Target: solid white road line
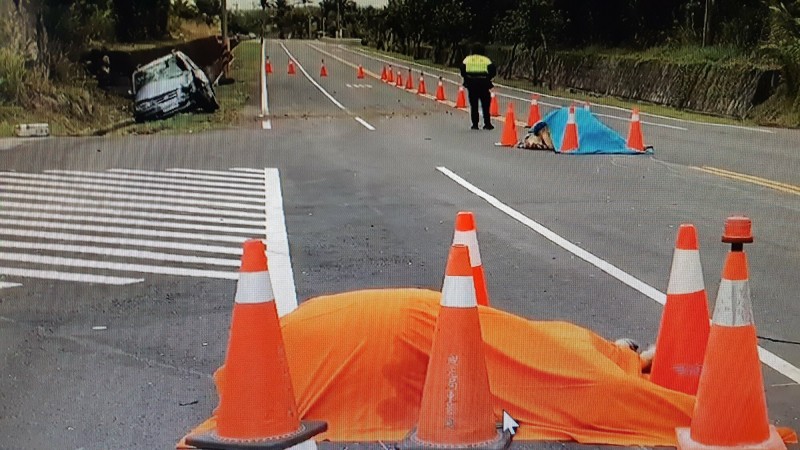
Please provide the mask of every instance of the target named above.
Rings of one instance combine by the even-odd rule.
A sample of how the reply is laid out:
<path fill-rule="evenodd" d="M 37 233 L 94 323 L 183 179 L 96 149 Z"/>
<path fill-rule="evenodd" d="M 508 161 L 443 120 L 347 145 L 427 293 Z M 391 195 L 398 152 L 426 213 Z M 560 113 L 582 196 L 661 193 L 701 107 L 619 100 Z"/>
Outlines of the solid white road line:
<path fill-rule="evenodd" d="M 159 238 L 174 239 L 180 239 L 219 242 L 242 243 L 247 237 L 230 235 L 214 235 L 191 233 L 177 232 L 124 227 L 101 226 L 64 223 L 55 223 L 47 221 L 35 221 L 8 219 L 4 219 L 0 218 L 0 225 L 62 230 L 68 230 L 86 232 L 143 236 Z"/>
<path fill-rule="evenodd" d="M 7 198 L 73 204 L 105 206 L 111 206 L 121 208 L 133 208 L 153 210 L 161 210 L 209 215 L 256 218 L 263 218 L 263 212 L 257 213 L 253 213 L 242 211 L 192 207 L 186 207 L 177 205 L 165 204 L 145 204 L 134 202 L 121 202 L 79 198 L 71 198 L 63 197 L 0 192 L 0 198 Z"/>
<path fill-rule="evenodd" d="M 52 188 L 68 188 L 79 196 L 83 192 L 87 191 L 96 192 L 116 192 L 138 194 L 160 195 L 166 192 L 162 189 L 149 189 L 133 187 L 109 186 L 105 186 L 92 183 L 82 183 L 29 179 L 9 178 L 0 176 L 0 180 L 4 181 L 4 187 L 15 185 L 42 186 L 45 188 L 39 189 L 35 189 L 36 192 L 44 191 L 45 193 Z M 226 195 L 207 193 L 176 191 L 170 191 L 169 194 L 178 195 L 183 198 L 194 198 L 219 200 L 236 202 L 238 201 L 259 203 L 261 199 L 252 196 Z"/>
<path fill-rule="evenodd" d="M 261 121 L 262 130 L 272 130 L 272 125 L 270 117 L 269 107 L 268 86 L 266 70 L 266 41 L 262 37 L 261 48 L 261 66 L 259 71 L 260 75 L 261 93 L 261 111 L 259 117 L 267 119 Z"/>
<path fill-rule="evenodd" d="M 9 236 L 70 242 L 84 242 L 122 246 L 140 247 L 177 250 L 190 252 L 194 254 L 199 252 L 208 253 L 241 256 L 241 250 L 240 246 L 230 247 L 191 243 L 125 238 L 75 234 L 56 232 L 48 232 L 37 230 L 28 230 L 4 228 L 0 227 L 0 235 Z"/>
<path fill-rule="evenodd" d="M 21 217 L 32 219 L 46 219 L 58 221 L 66 221 L 89 222 L 95 224 L 105 223 L 118 224 L 138 227 L 167 228 L 202 231 L 245 234 L 257 235 L 264 231 L 260 228 L 251 228 L 215 225 L 207 225 L 187 223 L 181 223 L 162 221 L 141 220 L 112 217 L 81 215 L 70 215 L 27 211 L 11 210 L 0 210 L 0 216 Z"/>
<path fill-rule="evenodd" d="M 261 183 L 255 179 L 251 185 L 249 180 L 243 180 L 241 184 L 234 183 L 223 181 L 211 181 L 186 178 L 162 173 L 164 176 L 141 175 L 110 172 L 94 172 L 78 171 L 56 170 L 45 170 L 45 174 L 57 174 L 86 177 L 87 180 L 99 182 L 103 180 L 120 180 L 143 181 L 165 182 L 175 186 L 181 186 L 185 188 L 196 186 L 226 187 L 245 190 L 252 189 L 262 189 Z"/>
<path fill-rule="evenodd" d="M 299 69 L 310 82 L 338 107 L 349 115 L 353 116 L 356 121 L 372 132 L 375 128 L 362 119 L 355 116 L 343 105 L 330 94 L 310 76 L 303 66 L 299 62 L 290 52 L 286 46 L 281 42 L 281 46 L 289 58 L 293 60 Z"/>
<path fill-rule="evenodd" d="M 132 200 L 149 203 L 139 203 L 139 208 L 147 208 L 159 203 L 166 203 L 170 205 L 187 205 L 249 210 L 261 210 L 260 206 L 256 204 L 250 204 L 208 201 L 188 199 L 177 196 L 134 195 L 119 193 L 107 193 L 97 192 L 75 191 L 67 189 L 44 189 L 22 186 L 6 185 L 2 188 L 6 191 L 33 192 L 39 193 L 43 191 L 48 194 L 56 194 L 70 197 L 58 197 L 60 202 L 67 202 L 68 198 L 74 197 L 78 198 L 91 197 L 105 199 L 119 199 Z M 3 194 L 12 194 L 7 192 Z"/>
<path fill-rule="evenodd" d="M 581 248 L 540 224 L 536 222 L 480 189 L 445 167 L 437 167 L 438 171 L 498 209 L 567 251 L 591 264 L 651 299 L 663 305 L 666 303 L 666 295 L 653 287 L 638 279 L 600 258 Z M 765 349 L 759 347 L 759 353 L 762 362 L 795 382 L 800 383 L 800 369 Z"/>
<path fill-rule="evenodd" d="M 86 246 L 62 244 L 51 244 L 38 241 L 36 242 L 20 242 L 3 240 L 3 248 L 10 248 L 32 250 L 40 250 L 67 253 L 90 254 L 100 255 L 110 257 L 114 257 L 151 260 L 158 261 L 175 262 L 187 264 L 212 265 L 238 268 L 240 265 L 240 259 L 231 259 L 204 257 L 137 250 L 112 247 L 104 247 Z"/>
<path fill-rule="evenodd" d="M 265 183 L 266 243 L 269 267 L 278 314 L 282 316 L 294 310 L 298 305 L 295 282 L 292 268 L 283 206 L 283 202 L 279 171 L 275 169 L 266 169 Z"/>
<path fill-rule="evenodd" d="M 29 278 L 79 282 L 120 286 L 143 282 L 144 279 L 127 278 L 110 276 L 106 276 L 78 273 L 28 269 L 21 269 L 4 267 L 0 267 L 0 274 L 10 276 Z"/>
<path fill-rule="evenodd" d="M 263 195 L 261 186 L 253 186 L 245 188 L 232 189 L 223 187 L 218 185 L 213 187 L 201 186 L 196 186 L 192 184 L 184 184 L 164 183 L 141 181 L 133 181 L 86 177 L 28 173 L 6 172 L 0 172 L 0 180 L 7 181 L 18 179 L 26 179 L 56 181 L 69 182 L 71 186 L 76 183 L 90 183 L 94 186 L 127 186 L 158 189 L 162 190 L 169 190 L 177 192 L 211 192 L 221 194 L 233 194 L 237 196 L 256 196 L 260 199 Z"/>
<path fill-rule="evenodd" d="M 4 282 L 0 282 L 0 289 L 16 287 L 22 286 L 22 285 L 18 283 Z"/>
<path fill-rule="evenodd" d="M 170 267 L 123 263 L 58 257 L 32 254 L 0 252 L 0 260 L 31 263 L 46 266 L 58 266 L 86 268 L 166 275 L 237 280 L 239 274 L 234 271 L 228 272 Z"/>
<path fill-rule="evenodd" d="M 352 50 L 340 45 L 339 47 L 346 51 L 378 61 L 387 63 L 391 63 L 391 60 L 401 63 L 399 66 L 403 67 L 414 66 L 424 69 L 423 72 L 432 76 L 437 76 L 432 72 L 442 73 L 455 76 L 455 73 L 427 66 L 386 55 L 380 57 L 361 50 Z M 699 126 L 719 127 L 737 129 L 757 132 L 769 134 L 775 133 L 768 129 L 735 125 L 710 123 L 675 118 L 649 113 L 640 112 L 640 115 L 655 118 L 693 124 Z M 503 89 L 521 92 L 532 95 L 537 92 L 506 85 L 499 83 L 495 83 L 496 86 Z M 575 100 L 567 98 L 538 93 L 541 97 L 557 99 L 563 102 L 569 102 Z M 600 105 L 595 105 L 599 108 L 604 108 L 621 111 L 629 113 L 629 109 L 614 106 Z M 500 96 L 526 101 L 530 101 L 530 99 L 524 99 L 500 93 L 496 94 Z M 648 123 L 648 125 L 658 126 L 666 128 L 673 128 L 667 125 L 654 123 Z M 546 103 L 540 101 L 539 104 L 555 107 L 563 107 L 562 105 L 558 105 Z M 443 77 L 444 81 L 454 84 L 460 84 L 460 82 L 448 79 Z M 677 129 L 685 130 L 682 127 Z"/>

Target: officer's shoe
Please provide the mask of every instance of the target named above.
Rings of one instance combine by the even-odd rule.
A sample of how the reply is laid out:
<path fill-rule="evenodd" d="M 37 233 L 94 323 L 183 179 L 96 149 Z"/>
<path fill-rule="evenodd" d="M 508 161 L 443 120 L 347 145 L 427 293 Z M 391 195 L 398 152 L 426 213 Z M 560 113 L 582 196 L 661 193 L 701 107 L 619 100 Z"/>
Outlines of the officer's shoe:
<path fill-rule="evenodd" d="M 479 130 L 479 126 L 477 125 L 472 125 L 471 128 L 471 130 Z"/>
<path fill-rule="evenodd" d="M 493 130 L 495 128 L 494 126 L 490 124 L 485 124 L 483 128 L 485 130 Z"/>

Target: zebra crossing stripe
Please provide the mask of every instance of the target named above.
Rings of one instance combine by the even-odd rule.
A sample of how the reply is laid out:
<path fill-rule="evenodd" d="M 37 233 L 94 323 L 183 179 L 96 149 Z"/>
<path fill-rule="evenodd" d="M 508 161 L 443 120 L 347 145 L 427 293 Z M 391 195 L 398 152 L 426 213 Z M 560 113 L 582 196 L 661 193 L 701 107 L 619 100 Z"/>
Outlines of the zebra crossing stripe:
<path fill-rule="evenodd" d="M 55 190 L 50 188 L 66 188 L 73 189 L 74 195 L 80 195 L 84 192 L 88 191 L 95 192 L 115 192 L 158 195 L 163 195 L 164 189 L 149 189 L 136 187 L 107 186 L 95 184 L 84 184 L 80 183 L 42 180 L 10 179 L 0 176 L 0 180 L 3 180 L 5 187 L 16 185 L 29 186 L 43 186 L 39 189 L 35 189 L 36 192 Z M 179 193 L 182 198 L 194 198 L 224 200 L 236 202 L 238 201 L 258 203 L 263 202 L 263 193 L 260 197 L 247 197 L 239 195 L 232 196 L 215 193 L 207 193 L 183 191 L 171 191 L 175 194 Z"/>
<path fill-rule="evenodd" d="M 43 279 L 63 281 L 70 281 L 120 286 L 143 282 L 143 278 L 130 278 L 110 276 L 97 275 L 82 273 L 61 272 L 57 271 L 29 269 L 21 269 L 6 267 L 0 267 L 0 274 L 10 276 L 39 279 Z"/>
<path fill-rule="evenodd" d="M 193 207 L 156 203 L 145 205 L 135 202 L 123 202 L 91 199 L 36 195 L 0 192 L 0 198 L 6 198 L 23 199 L 35 201 L 42 201 L 71 204 L 106 206 L 111 206 L 119 208 L 132 208 L 182 212 L 192 214 L 202 214 L 206 215 L 211 214 L 222 216 L 226 216 L 256 218 L 263 220 L 264 216 L 263 212 L 257 213 L 242 211 Z"/>
<path fill-rule="evenodd" d="M 71 267 L 100 269 L 166 275 L 212 278 L 234 280 L 238 279 L 238 273 L 234 271 L 228 272 L 159 266 L 123 263 L 58 257 L 19 253 L 0 252 L 0 260 Z"/>
<path fill-rule="evenodd" d="M 151 219 L 171 220 L 181 222 L 197 222 L 234 225 L 243 225 L 252 227 L 263 226 L 263 217 L 259 220 L 249 220 L 232 218 L 194 215 L 168 214 L 145 211 L 140 211 L 124 209 L 95 208 L 53 204 L 45 204 L 10 202 L 3 202 L 2 206 L 10 210 L 5 212 L 0 210 L 0 214 L 15 215 L 16 210 L 44 210 L 50 213 L 83 213 L 98 214 L 102 216 L 81 216 L 85 220 L 96 219 L 104 222 L 104 216 L 113 217 L 145 217 Z"/>
<path fill-rule="evenodd" d="M 22 286 L 22 285 L 18 283 L 4 282 L 0 282 L 0 289 L 16 287 Z"/>
<path fill-rule="evenodd" d="M 210 175 L 216 175 L 237 177 L 255 179 L 257 179 L 262 182 L 264 178 L 262 170 L 260 176 L 254 173 L 242 173 L 231 171 L 205 170 L 199 170 L 180 168 L 171 168 L 166 170 L 166 172 L 175 173 L 197 174 Z"/>
<path fill-rule="evenodd" d="M 13 249 L 40 250 L 67 253 L 90 254 L 100 255 L 110 257 L 119 257 L 174 262 L 189 264 L 210 265 L 230 267 L 240 267 L 240 259 L 231 259 L 204 257 L 189 255 L 174 254 L 128 249 L 122 249 L 114 247 L 106 247 L 86 246 L 63 244 L 53 244 L 41 242 L 26 242 L 4 241 L 2 247 Z"/>
<path fill-rule="evenodd" d="M 163 179 L 199 180 L 228 182 L 232 181 L 230 176 L 214 175 L 190 174 L 177 172 L 165 172 L 125 169 L 110 169 L 107 172 L 114 174 L 144 175 L 157 177 Z M 263 184 L 263 179 L 255 178 L 237 178 L 236 181 L 245 184 L 249 183 L 256 184 Z"/>
<path fill-rule="evenodd" d="M 182 197 L 172 197 L 160 195 L 134 195 L 119 193 L 107 193 L 92 191 L 75 191 L 67 189 L 48 189 L 47 194 L 57 194 L 65 196 L 80 197 L 89 197 L 134 200 L 148 203 L 144 204 L 140 204 L 140 207 L 146 207 L 153 203 L 165 203 L 187 205 L 216 207 L 219 208 L 263 210 L 263 205 L 257 204 L 230 203 L 226 202 L 217 202 L 193 199 L 189 199 Z M 41 188 L 22 186 L 6 185 L 2 188 L 7 191 L 36 192 L 41 192 Z"/>
<path fill-rule="evenodd" d="M 71 171 L 47 170 L 41 175 L 54 176 L 59 176 L 67 180 L 79 179 L 91 182 L 108 183 L 107 180 L 137 182 L 147 182 L 168 183 L 173 188 L 178 186 L 191 187 L 197 186 L 220 187 L 227 187 L 246 190 L 257 190 L 259 193 L 262 187 L 258 184 L 244 183 L 236 183 L 221 181 L 216 181 L 194 180 L 183 178 L 169 178 L 141 175 L 132 175 L 116 173 L 100 172 L 87 172 Z M 5 175 L 14 176 L 14 173 L 5 172 Z M 31 176 L 40 174 L 25 174 L 20 176 Z"/>
<path fill-rule="evenodd" d="M 44 239 L 71 242 L 89 242 L 113 245 L 152 248 L 180 250 L 195 253 L 201 252 L 204 253 L 223 254 L 241 256 L 241 250 L 240 246 L 230 247 L 207 245 L 202 244 L 125 238 L 74 234 L 66 233 L 45 232 L 38 230 L 27 230 L 0 228 L 0 235 L 30 238 Z"/>
<path fill-rule="evenodd" d="M 55 223 L 47 221 L 34 221 L 11 219 L 0 219 L 0 224 L 4 225 L 52 229 L 67 230 L 113 234 L 118 234 L 142 236 L 161 238 L 195 240 L 203 241 L 224 242 L 239 244 L 246 240 L 248 236 L 222 235 L 213 235 L 193 233 L 179 232 L 123 227 L 119 227 L 96 225 L 89 225 L 65 223 Z M 263 230 L 260 230 L 261 235 L 263 236 Z"/>

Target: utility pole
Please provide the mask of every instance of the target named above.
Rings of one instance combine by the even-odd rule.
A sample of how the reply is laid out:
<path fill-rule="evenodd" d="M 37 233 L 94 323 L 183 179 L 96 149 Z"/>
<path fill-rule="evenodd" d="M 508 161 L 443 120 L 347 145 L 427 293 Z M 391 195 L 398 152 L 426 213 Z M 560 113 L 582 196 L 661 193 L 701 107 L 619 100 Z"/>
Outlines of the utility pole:
<path fill-rule="evenodd" d="M 703 25 L 702 42 L 702 47 L 705 47 L 708 43 L 709 36 L 710 32 L 710 12 L 712 0 L 705 0 L 705 8 Z"/>
<path fill-rule="evenodd" d="M 228 36 L 228 29 L 227 6 L 227 0 L 222 0 L 221 5 L 222 9 L 221 14 L 221 23 L 223 39 L 223 44 L 226 54 L 226 58 L 230 51 L 230 42 Z M 224 78 L 229 80 L 229 64 L 226 63 L 224 67 Z"/>
<path fill-rule="evenodd" d="M 341 38 L 341 32 L 340 11 L 340 0 L 336 0 L 337 10 L 337 38 Z"/>

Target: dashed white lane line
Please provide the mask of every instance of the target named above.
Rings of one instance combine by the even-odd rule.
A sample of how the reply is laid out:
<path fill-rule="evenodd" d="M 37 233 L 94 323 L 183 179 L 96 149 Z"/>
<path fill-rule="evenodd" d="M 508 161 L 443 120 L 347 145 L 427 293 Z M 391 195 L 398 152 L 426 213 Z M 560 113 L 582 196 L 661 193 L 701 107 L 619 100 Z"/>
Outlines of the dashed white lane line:
<path fill-rule="evenodd" d="M 266 68 L 266 40 L 262 38 L 261 42 L 261 46 L 260 69 L 259 68 L 261 91 L 261 110 L 259 116 L 259 118 L 265 119 L 261 121 L 262 129 L 269 130 L 273 127 L 269 118 L 268 92 Z"/>
<path fill-rule="evenodd" d="M 644 295 L 662 305 L 666 304 L 666 295 L 658 290 L 615 266 L 570 242 L 551 230 L 527 217 L 469 182 L 457 174 L 445 167 L 439 166 L 437 170 L 455 182 L 496 208 L 567 251 L 591 264 Z M 773 353 L 759 346 L 758 351 L 763 363 L 795 382 L 800 384 L 800 369 Z"/>
<path fill-rule="evenodd" d="M 22 285 L 18 283 L 4 282 L 0 282 L 0 289 L 16 287 L 22 286 Z"/>
<path fill-rule="evenodd" d="M 310 75 L 295 57 L 293 56 L 285 45 L 281 42 L 281 46 L 289 58 L 294 61 L 296 65 L 299 69 L 310 82 L 332 102 L 343 111 L 353 117 L 358 122 L 370 131 L 374 131 L 375 128 L 362 119 L 354 115 L 342 104 L 313 79 Z"/>
<path fill-rule="evenodd" d="M 266 223 L 265 228 L 267 253 L 269 268 L 278 314 L 282 316 L 297 308 L 298 304 L 295 284 L 291 261 L 283 206 L 283 202 L 279 171 L 275 169 L 265 169 L 265 192 L 269 194 L 265 198 L 265 205 Z"/>

